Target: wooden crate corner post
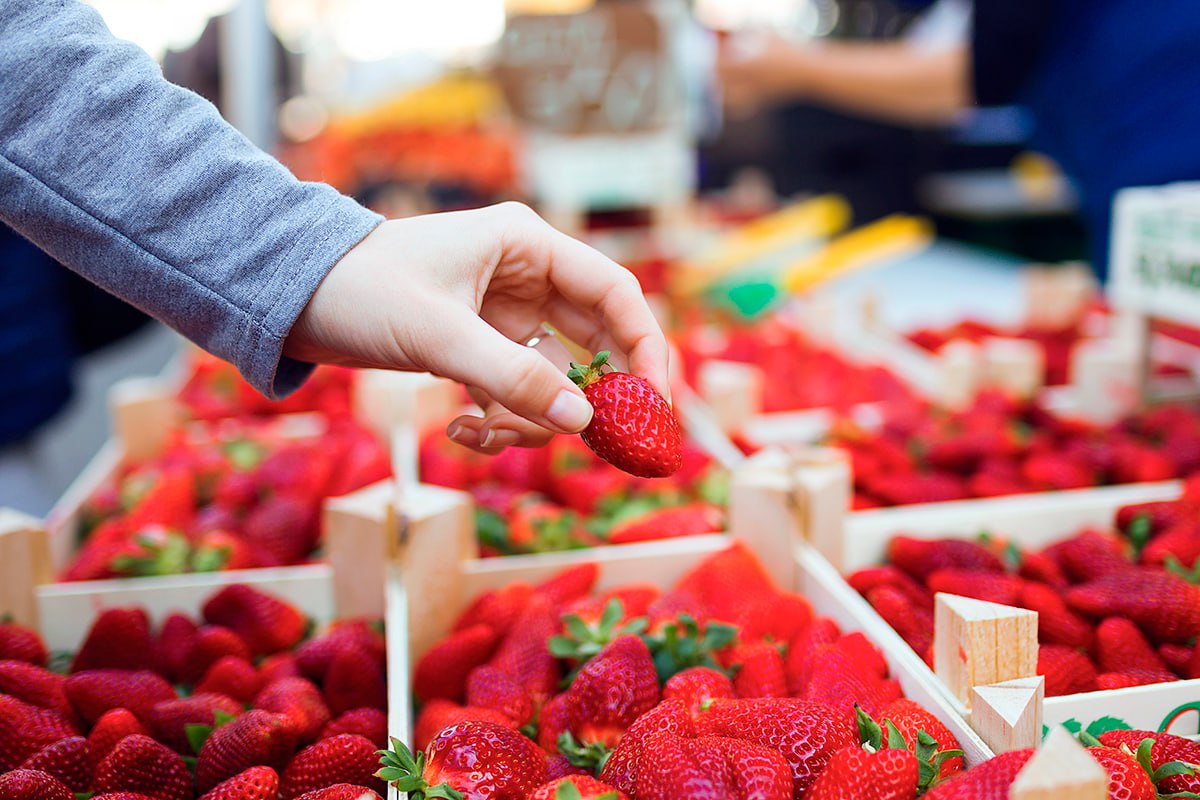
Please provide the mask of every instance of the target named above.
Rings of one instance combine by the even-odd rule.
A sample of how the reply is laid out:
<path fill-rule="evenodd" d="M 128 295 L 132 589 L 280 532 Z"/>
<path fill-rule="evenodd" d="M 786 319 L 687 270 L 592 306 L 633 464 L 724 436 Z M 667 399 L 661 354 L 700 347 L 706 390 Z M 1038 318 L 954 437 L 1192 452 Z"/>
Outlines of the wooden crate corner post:
<path fill-rule="evenodd" d="M 1108 773 L 1084 748 L 1065 727 L 1057 726 L 1048 733 L 1041 747 L 1024 766 L 1009 789 L 1008 800 L 1105 800 L 1108 796 Z"/>
<path fill-rule="evenodd" d="M 935 598 L 934 664 L 936 673 L 953 695 L 969 707 L 972 699 L 971 689 L 976 686 L 996 684 L 1015 679 L 1035 677 L 1038 651 L 1037 626 L 1038 616 L 1036 612 L 939 592 Z"/>
<path fill-rule="evenodd" d="M 850 510 L 853 489 L 852 472 L 849 459 L 843 450 L 825 447 L 811 447 L 793 451 L 791 470 L 794 489 L 793 498 L 799 517 L 800 535 L 840 571 L 846 562 L 846 522 Z"/>
<path fill-rule="evenodd" d="M 708 405 L 722 431 L 729 432 L 740 430 L 749 419 L 761 413 L 764 381 L 762 370 L 755 365 L 721 360 L 710 360 L 702 364 L 698 372 L 698 388 L 700 396 Z"/>
<path fill-rule="evenodd" d="M 1004 337 L 990 337 L 983 342 L 982 348 L 986 385 L 998 388 L 1008 394 L 1021 399 L 1032 399 L 1043 386 L 1045 374 L 1045 354 L 1042 346 L 1033 340 Z"/>
<path fill-rule="evenodd" d="M 167 382 L 157 378 L 139 377 L 125 379 L 114 384 L 109 393 L 109 399 L 114 431 L 121 444 L 125 458 L 135 462 L 147 460 L 161 454 L 170 434 L 184 419 L 184 410 L 175 392 Z"/>
<path fill-rule="evenodd" d="M 52 574 L 48 536 L 43 524 L 35 518 L 12 509 L 0 508 L 0 617 L 37 630 L 41 630 L 36 594 L 38 585 L 51 582 Z"/>
<path fill-rule="evenodd" d="M 1042 736 L 1044 692 L 1044 677 L 1023 678 L 985 686 L 976 686 L 971 689 L 970 725 L 995 753 L 1037 746 Z"/>
<path fill-rule="evenodd" d="M 940 403 L 951 409 L 962 409 L 969 405 L 974 399 L 982 385 L 985 374 L 983 355 L 980 347 L 974 343 L 966 340 L 954 340 L 943 346 L 938 352 L 936 360 L 938 366 L 937 375 L 938 385 L 934 387 L 935 397 Z"/>
<path fill-rule="evenodd" d="M 1110 423 L 1134 411 L 1142 404 L 1145 392 L 1147 350 L 1142 335 L 1130 340 L 1114 337 L 1080 341 L 1071 353 L 1070 380 L 1078 412 L 1089 419 L 1102 424 Z"/>
<path fill-rule="evenodd" d="M 778 449 L 766 449 L 742 462 L 731 474 L 729 510 L 729 531 L 734 538 L 745 541 L 759 557 L 778 586 L 790 588 L 796 584 L 796 569 L 793 547 L 801 536 L 794 498 L 794 485 L 790 470 L 790 460 L 787 454 Z"/>

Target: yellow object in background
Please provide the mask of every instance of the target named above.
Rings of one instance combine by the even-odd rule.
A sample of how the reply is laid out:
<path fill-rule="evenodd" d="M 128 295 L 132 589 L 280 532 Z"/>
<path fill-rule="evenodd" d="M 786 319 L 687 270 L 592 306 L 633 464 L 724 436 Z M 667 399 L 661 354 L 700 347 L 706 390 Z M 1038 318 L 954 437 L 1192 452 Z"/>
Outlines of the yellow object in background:
<path fill-rule="evenodd" d="M 1034 152 L 1025 152 L 1016 156 L 1011 165 L 1012 175 L 1021 192 L 1030 199 L 1044 202 L 1054 198 L 1062 191 L 1062 173 L 1057 163 L 1045 155 Z"/>
<path fill-rule="evenodd" d="M 928 246 L 933 240 L 934 233 L 931 223 L 926 219 L 905 215 L 891 215 L 838 237 L 817 251 L 794 262 L 785 268 L 782 278 L 782 286 L 787 293 L 794 294 L 806 291 L 823 282 L 855 270 L 916 252 Z"/>
<path fill-rule="evenodd" d="M 504 103 L 499 87 L 489 79 L 478 75 L 458 74 L 446 76 L 428 84 L 412 89 L 365 112 L 340 117 L 332 124 L 338 134 L 351 138 L 381 131 L 407 127 L 454 128 L 472 127 L 503 115 Z"/>

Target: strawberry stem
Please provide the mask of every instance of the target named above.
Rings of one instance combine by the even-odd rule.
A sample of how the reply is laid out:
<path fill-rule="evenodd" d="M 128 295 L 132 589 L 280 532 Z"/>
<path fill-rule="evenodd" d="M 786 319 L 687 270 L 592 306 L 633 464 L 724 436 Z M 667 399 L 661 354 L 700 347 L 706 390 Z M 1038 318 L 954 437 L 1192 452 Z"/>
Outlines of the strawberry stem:
<path fill-rule="evenodd" d="M 590 364 L 586 366 L 571 361 L 567 375 L 574 383 L 582 389 L 598 380 L 603 376 L 605 367 L 611 354 L 610 351 L 605 350 L 597 352 Z"/>
<path fill-rule="evenodd" d="M 415 757 L 408 747 L 396 738 L 389 737 L 392 746 L 390 750 L 379 750 L 381 768 L 376 772 L 375 776 L 394 786 L 398 791 L 407 793 L 410 800 L 431 800 L 436 797 L 445 800 L 463 800 L 464 794 L 444 783 L 431 787 L 423 776 L 424 762 L 425 758 L 424 753 L 418 752 Z"/>

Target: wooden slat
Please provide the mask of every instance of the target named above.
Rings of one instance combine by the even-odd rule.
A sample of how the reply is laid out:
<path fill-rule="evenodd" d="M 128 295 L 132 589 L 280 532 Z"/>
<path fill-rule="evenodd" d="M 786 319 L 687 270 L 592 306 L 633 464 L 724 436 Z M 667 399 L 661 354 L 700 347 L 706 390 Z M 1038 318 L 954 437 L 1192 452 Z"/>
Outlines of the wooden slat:
<path fill-rule="evenodd" d="M 974 687 L 1036 676 L 1038 645 L 1037 630 L 1038 612 L 938 592 L 935 596 L 934 664 L 936 673 L 952 694 L 964 703 L 970 703 Z"/>
<path fill-rule="evenodd" d="M 971 689 L 970 724 L 995 753 L 1038 746 L 1041 741 L 1043 727 L 1044 678 L 1040 676 L 1009 681 L 987 686 L 976 686 Z"/>
<path fill-rule="evenodd" d="M 37 585 L 50 581 L 52 576 L 48 536 L 40 520 L 4 507 L 0 512 L 0 618 L 8 617 L 19 624 L 39 630 L 41 619 L 36 600 Z"/>
<path fill-rule="evenodd" d="M 1109 797 L 1107 772 L 1075 739 L 1064 727 L 1052 728 L 1042 745 L 1017 776 L 1009 791 L 1009 800 L 1105 800 Z"/>

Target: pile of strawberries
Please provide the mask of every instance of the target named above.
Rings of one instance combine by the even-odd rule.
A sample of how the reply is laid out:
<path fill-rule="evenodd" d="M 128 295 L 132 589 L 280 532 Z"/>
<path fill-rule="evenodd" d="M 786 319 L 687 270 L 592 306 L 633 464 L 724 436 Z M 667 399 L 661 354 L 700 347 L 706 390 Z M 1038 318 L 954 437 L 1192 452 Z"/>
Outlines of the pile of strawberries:
<path fill-rule="evenodd" d="M 558 436 L 545 448 L 508 448 L 497 456 L 484 456 L 452 443 L 438 430 L 423 437 L 420 450 L 420 474 L 423 482 L 471 492 L 477 505 L 477 533 L 484 556 L 564 550 L 607 544 L 618 544 L 722 531 L 725 523 L 724 504 L 727 492 L 727 476 L 704 451 L 684 439 L 682 467 L 668 479 L 637 478 L 601 460 L 577 437 Z"/>
<path fill-rule="evenodd" d="M 236 417 L 255 417 L 314 412 L 333 418 L 345 418 L 351 415 L 356 371 L 348 368 L 323 365 L 317 367 L 309 379 L 295 392 L 283 400 L 273 401 L 266 398 L 250 385 L 231 364 L 206 353 L 198 352 L 193 359 L 192 372 L 179 394 L 179 398 L 193 418 L 200 420 L 212 420 Z"/>
<path fill-rule="evenodd" d="M 916 651 L 932 662 L 934 592 L 943 592 L 1037 611 L 1039 615 L 1039 674 L 1044 674 L 1046 696 L 1052 696 L 1200 678 L 1200 586 L 1200 479 L 1190 479 L 1181 500 L 1126 506 L 1117 513 L 1113 532 L 1088 529 L 1040 550 L 1025 550 L 992 536 L 980 541 L 946 539 L 924 540 L 899 535 L 888 544 L 886 565 L 858 570 L 847 579 Z"/>
<path fill-rule="evenodd" d="M 1003 327 L 972 319 L 968 319 L 944 327 L 919 329 L 908 334 L 908 338 L 919 347 L 934 353 L 952 341 L 966 341 L 980 344 L 986 339 L 994 337 L 1016 338 L 1034 341 L 1041 347 L 1044 355 L 1044 372 L 1043 383 L 1048 386 L 1062 385 L 1069 382 L 1072 355 L 1075 347 L 1084 336 L 1081 324 L 1075 323 L 1059 327 L 1049 327 L 1026 324 L 1009 327 Z"/>
<path fill-rule="evenodd" d="M 1052 413 L 1035 402 L 1022 403 L 992 391 L 981 393 L 967 411 L 953 412 L 918 403 L 891 404 L 882 427 L 869 430 L 847 419 L 836 423 L 829 441 L 850 453 L 855 483 L 854 507 L 858 509 L 1091 487 L 1104 485 L 1167 480 L 1188 475 L 1200 468 L 1200 417 L 1195 408 L 1179 404 L 1154 407 L 1111 426 L 1102 426 Z"/>
<path fill-rule="evenodd" d="M 854 364 L 832 349 L 815 345 L 783 317 L 775 315 L 754 323 L 717 327 L 704 325 L 688 327 L 675 337 L 682 357 L 685 378 L 692 386 L 696 385 L 699 368 L 706 361 L 715 359 L 750 364 L 759 367 L 766 378 L 763 388 L 763 412 L 774 412 L 823 407 L 842 409 L 858 403 L 888 401 L 911 397 L 910 393 L 901 380 L 883 366 Z"/>
<path fill-rule="evenodd" d="M 179 613 L 170 615 L 155 633 L 143 609 L 110 609 L 99 614 L 83 644 L 61 673 L 47 668 L 47 651 L 36 633 L 12 624 L 0 624 L 0 796 L 9 800 L 74 800 L 76 793 L 95 792 L 95 800 L 267 800 L 342 800 L 384 791 L 374 774 L 379 767 L 377 750 L 386 742 L 385 644 L 380 624 L 365 620 L 344 621 L 317 636 L 308 636 L 309 622 L 296 608 L 251 587 L 231 584 L 208 599 L 199 622 Z"/>
<path fill-rule="evenodd" d="M 591 798 L 652 800 L 701 797 L 770 800 L 866 797 L 905 800 L 962 769 L 961 753 L 951 732 L 923 707 L 904 697 L 879 651 L 860 633 L 843 634 L 832 619 L 815 615 L 805 597 L 777 590 L 753 554 L 736 544 L 697 565 L 666 593 L 652 585 L 633 585 L 594 594 L 595 565 L 573 567 L 540 584 L 515 583 L 475 598 L 445 637 L 422 656 L 414 671 L 413 692 L 421 707 L 415 726 L 413 752 L 395 740 L 381 775 L 402 790 L 440 797 L 503 800 Z"/>
<path fill-rule="evenodd" d="M 374 435 L 349 419 L 329 420 L 323 434 L 284 439 L 275 423 L 227 420 L 206 425 L 202 434 L 180 428 L 162 455 L 150 462 L 124 466 L 115 479 L 90 498 L 83 509 L 81 546 L 60 578 L 69 581 L 290 565 L 305 562 L 320 544 L 320 508 L 324 499 L 346 493 L 387 477 L 391 471 L 386 450 Z"/>

